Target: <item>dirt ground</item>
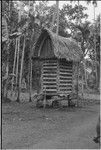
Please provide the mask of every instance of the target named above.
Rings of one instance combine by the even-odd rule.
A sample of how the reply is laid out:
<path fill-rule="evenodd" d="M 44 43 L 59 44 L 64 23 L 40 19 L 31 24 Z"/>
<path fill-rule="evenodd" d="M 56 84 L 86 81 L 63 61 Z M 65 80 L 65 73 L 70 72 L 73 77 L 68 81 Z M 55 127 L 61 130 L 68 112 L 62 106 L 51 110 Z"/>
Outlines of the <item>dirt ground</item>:
<path fill-rule="evenodd" d="M 36 108 L 34 103 L 32 102 L 30 103 L 26 102 L 20 103 L 20 104 L 16 102 L 4 103 L 2 105 L 2 148 L 5 149 L 99 149 L 99 144 L 94 143 L 92 139 L 96 134 L 95 127 L 97 122 L 98 116 L 100 109 L 100 105 L 98 101 L 97 100 L 94 104 L 87 105 L 81 108 L 57 108 L 59 109 L 49 108 L 44 109 L 42 108 Z"/>

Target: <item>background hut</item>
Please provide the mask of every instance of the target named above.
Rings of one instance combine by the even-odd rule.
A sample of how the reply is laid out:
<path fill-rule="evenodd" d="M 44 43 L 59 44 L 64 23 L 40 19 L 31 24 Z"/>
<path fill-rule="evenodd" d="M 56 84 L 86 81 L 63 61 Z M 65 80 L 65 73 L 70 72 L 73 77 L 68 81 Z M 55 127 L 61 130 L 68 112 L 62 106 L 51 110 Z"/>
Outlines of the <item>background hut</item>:
<path fill-rule="evenodd" d="M 70 38 L 66 38 L 59 36 L 58 36 L 49 30 L 47 29 L 42 29 L 41 33 L 36 43 L 35 47 L 33 51 L 33 64 L 36 60 L 37 62 L 37 63 L 41 65 L 41 71 L 40 69 L 41 74 L 38 79 L 40 82 L 39 87 L 40 85 L 40 89 L 38 92 L 44 93 L 49 96 L 58 95 L 67 95 L 70 93 L 75 91 L 75 86 L 74 84 L 78 82 L 73 82 L 77 80 L 77 79 L 75 75 L 77 74 L 78 70 L 78 63 L 80 60 L 82 56 L 82 52 L 80 48 L 78 47 L 77 43 Z M 72 80 L 75 78 L 76 80 Z"/>

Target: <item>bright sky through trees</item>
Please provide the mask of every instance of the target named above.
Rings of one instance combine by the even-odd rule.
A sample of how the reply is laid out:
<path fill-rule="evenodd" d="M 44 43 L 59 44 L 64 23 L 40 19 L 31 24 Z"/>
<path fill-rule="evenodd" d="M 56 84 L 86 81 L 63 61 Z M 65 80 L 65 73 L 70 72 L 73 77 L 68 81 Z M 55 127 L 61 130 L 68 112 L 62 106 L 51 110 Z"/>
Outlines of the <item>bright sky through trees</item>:
<path fill-rule="evenodd" d="M 88 8 L 89 9 L 84 12 L 87 12 L 88 16 L 89 14 L 88 19 L 89 21 L 93 22 L 94 18 L 94 7 L 92 3 L 88 5 L 87 2 L 84 1 L 80 1 L 79 3 L 84 6 Z M 95 14 L 97 17 L 100 13 L 101 15 L 101 1 L 97 1 L 97 6 L 95 10 Z M 59 1 L 59 4 L 60 10 L 64 4 L 72 4 L 73 6 L 78 3 L 76 2 L 72 2 L 72 3 L 69 1 Z M 55 1 L 51 1 L 47 2 L 50 3 L 47 5 L 52 5 L 56 3 Z"/>

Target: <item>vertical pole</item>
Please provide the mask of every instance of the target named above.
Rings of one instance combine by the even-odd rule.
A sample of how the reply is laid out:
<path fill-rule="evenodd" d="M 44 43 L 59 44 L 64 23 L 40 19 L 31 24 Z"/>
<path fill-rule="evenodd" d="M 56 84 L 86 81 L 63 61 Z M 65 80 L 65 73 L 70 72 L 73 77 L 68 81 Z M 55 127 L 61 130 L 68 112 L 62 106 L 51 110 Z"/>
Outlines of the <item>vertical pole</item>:
<path fill-rule="evenodd" d="M 29 102 L 31 102 L 31 98 L 32 86 L 32 65 L 31 56 L 32 44 L 33 40 L 32 42 L 33 37 L 33 33 L 32 33 L 30 41 L 30 46 L 29 59 Z M 30 0 L 29 1 L 29 10 L 30 8 Z M 30 34 L 31 34 L 31 33 L 30 32 Z"/>
<path fill-rule="evenodd" d="M 18 37 L 18 50 L 17 57 L 17 61 L 16 74 L 16 86 L 18 94 L 17 97 L 17 102 L 19 102 L 20 101 L 19 96 L 19 82 L 18 84 L 19 80 L 18 78 L 19 76 L 18 77 L 19 71 L 18 73 L 19 65 L 19 58 L 20 44 L 20 37 Z M 19 9 L 19 17 L 18 15 L 19 19 L 18 17 L 18 22 L 20 22 L 21 18 L 21 14 L 20 13 L 21 13 Z M 20 28 L 18 30 L 20 33 Z"/>
<path fill-rule="evenodd" d="M 96 40 L 95 27 L 95 6 L 96 8 L 95 4 L 96 6 L 95 2 L 93 6 L 94 6 L 94 46 L 95 58 L 95 67 L 96 79 L 96 83 L 95 87 L 97 84 L 97 67 L 96 63 L 97 59 L 96 50 Z"/>
<path fill-rule="evenodd" d="M 15 52 L 14 60 L 13 71 L 13 75 L 15 73 L 15 68 L 16 70 L 15 66 L 16 64 L 16 60 L 17 50 L 17 42 L 18 44 L 17 39 L 16 37 L 16 41 Z M 12 80 L 11 93 L 12 95 L 13 91 L 13 87 L 14 79 L 14 75 L 12 78 Z"/>
<path fill-rule="evenodd" d="M 78 95 L 79 91 L 78 93 L 79 87 L 79 83 L 78 85 L 79 77 L 79 63 L 77 63 L 77 107 L 79 105 L 78 102 L 78 97 L 79 97 Z"/>
<path fill-rule="evenodd" d="M 59 0 L 56 0 L 57 12 L 57 28 L 56 33 L 58 36 L 59 28 Z"/>
<path fill-rule="evenodd" d="M 7 55 L 7 61 L 6 74 L 7 78 L 5 88 L 6 88 L 5 93 L 5 97 L 7 98 L 8 91 L 7 90 L 8 83 L 9 71 L 9 52 L 10 40 L 8 42 Z"/>
<path fill-rule="evenodd" d="M 25 45 L 25 41 L 26 39 L 24 34 L 24 41 L 22 54 L 21 63 L 20 75 L 19 79 L 19 83 L 18 94 L 17 101 L 21 100 L 20 99 L 21 86 L 22 76 L 23 67 L 24 55 Z"/>
<path fill-rule="evenodd" d="M 100 38 L 101 36 L 101 12 L 100 14 Z M 99 90 L 100 92 L 101 90 L 101 77 L 100 77 Z M 100 59 L 101 57 L 101 42 L 100 44 Z M 100 70 L 100 76 L 101 74 L 101 68 Z M 100 65 L 101 63 L 101 58 L 100 60 Z M 101 100 L 101 99 L 100 98 L 100 100 Z M 100 104 L 101 104 L 101 103 L 100 102 Z"/>
<path fill-rule="evenodd" d="M 31 54 L 31 47 L 30 45 L 30 49 L 29 60 L 29 102 L 31 102 L 31 98 L 32 86 L 32 67 Z M 31 42 L 32 42 L 32 41 L 31 40 Z"/>
<path fill-rule="evenodd" d="M 56 4 L 56 8 L 54 13 L 53 16 L 51 25 L 50 30 L 53 31 L 54 24 L 56 16 L 57 10 L 57 1 Z"/>

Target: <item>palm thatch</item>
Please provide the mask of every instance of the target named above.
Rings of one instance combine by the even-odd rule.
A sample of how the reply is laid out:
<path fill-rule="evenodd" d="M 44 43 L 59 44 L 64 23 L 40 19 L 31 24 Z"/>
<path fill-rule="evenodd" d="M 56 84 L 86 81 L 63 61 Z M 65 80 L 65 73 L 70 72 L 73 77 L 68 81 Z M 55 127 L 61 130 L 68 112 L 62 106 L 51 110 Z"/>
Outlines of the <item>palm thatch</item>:
<path fill-rule="evenodd" d="M 45 37 L 47 41 L 48 38 L 50 38 L 52 45 L 52 49 L 50 50 L 52 50 L 54 54 L 54 58 L 55 57 L 59 59 L 66 59 L 68 61 L 75 61 L 77 62 L 81 60 L 79 59 L 81 59 L 83 55 L 82 51 L 78 45 L 74 40 L 75 39 L 70 38 L 66 38 L 59 36 L 58 36 L 52 32 L 48 29 L 44 28 L 46 29 L 42 29 L 41 33 L 35 45 L 35 49 L 33 50 L 34 52 L 33 57 L 40 57 L 39 53 L 40 45 L 42 46 L 42 42 L 44 44 L 45 39 L 44 41 Z"/>

